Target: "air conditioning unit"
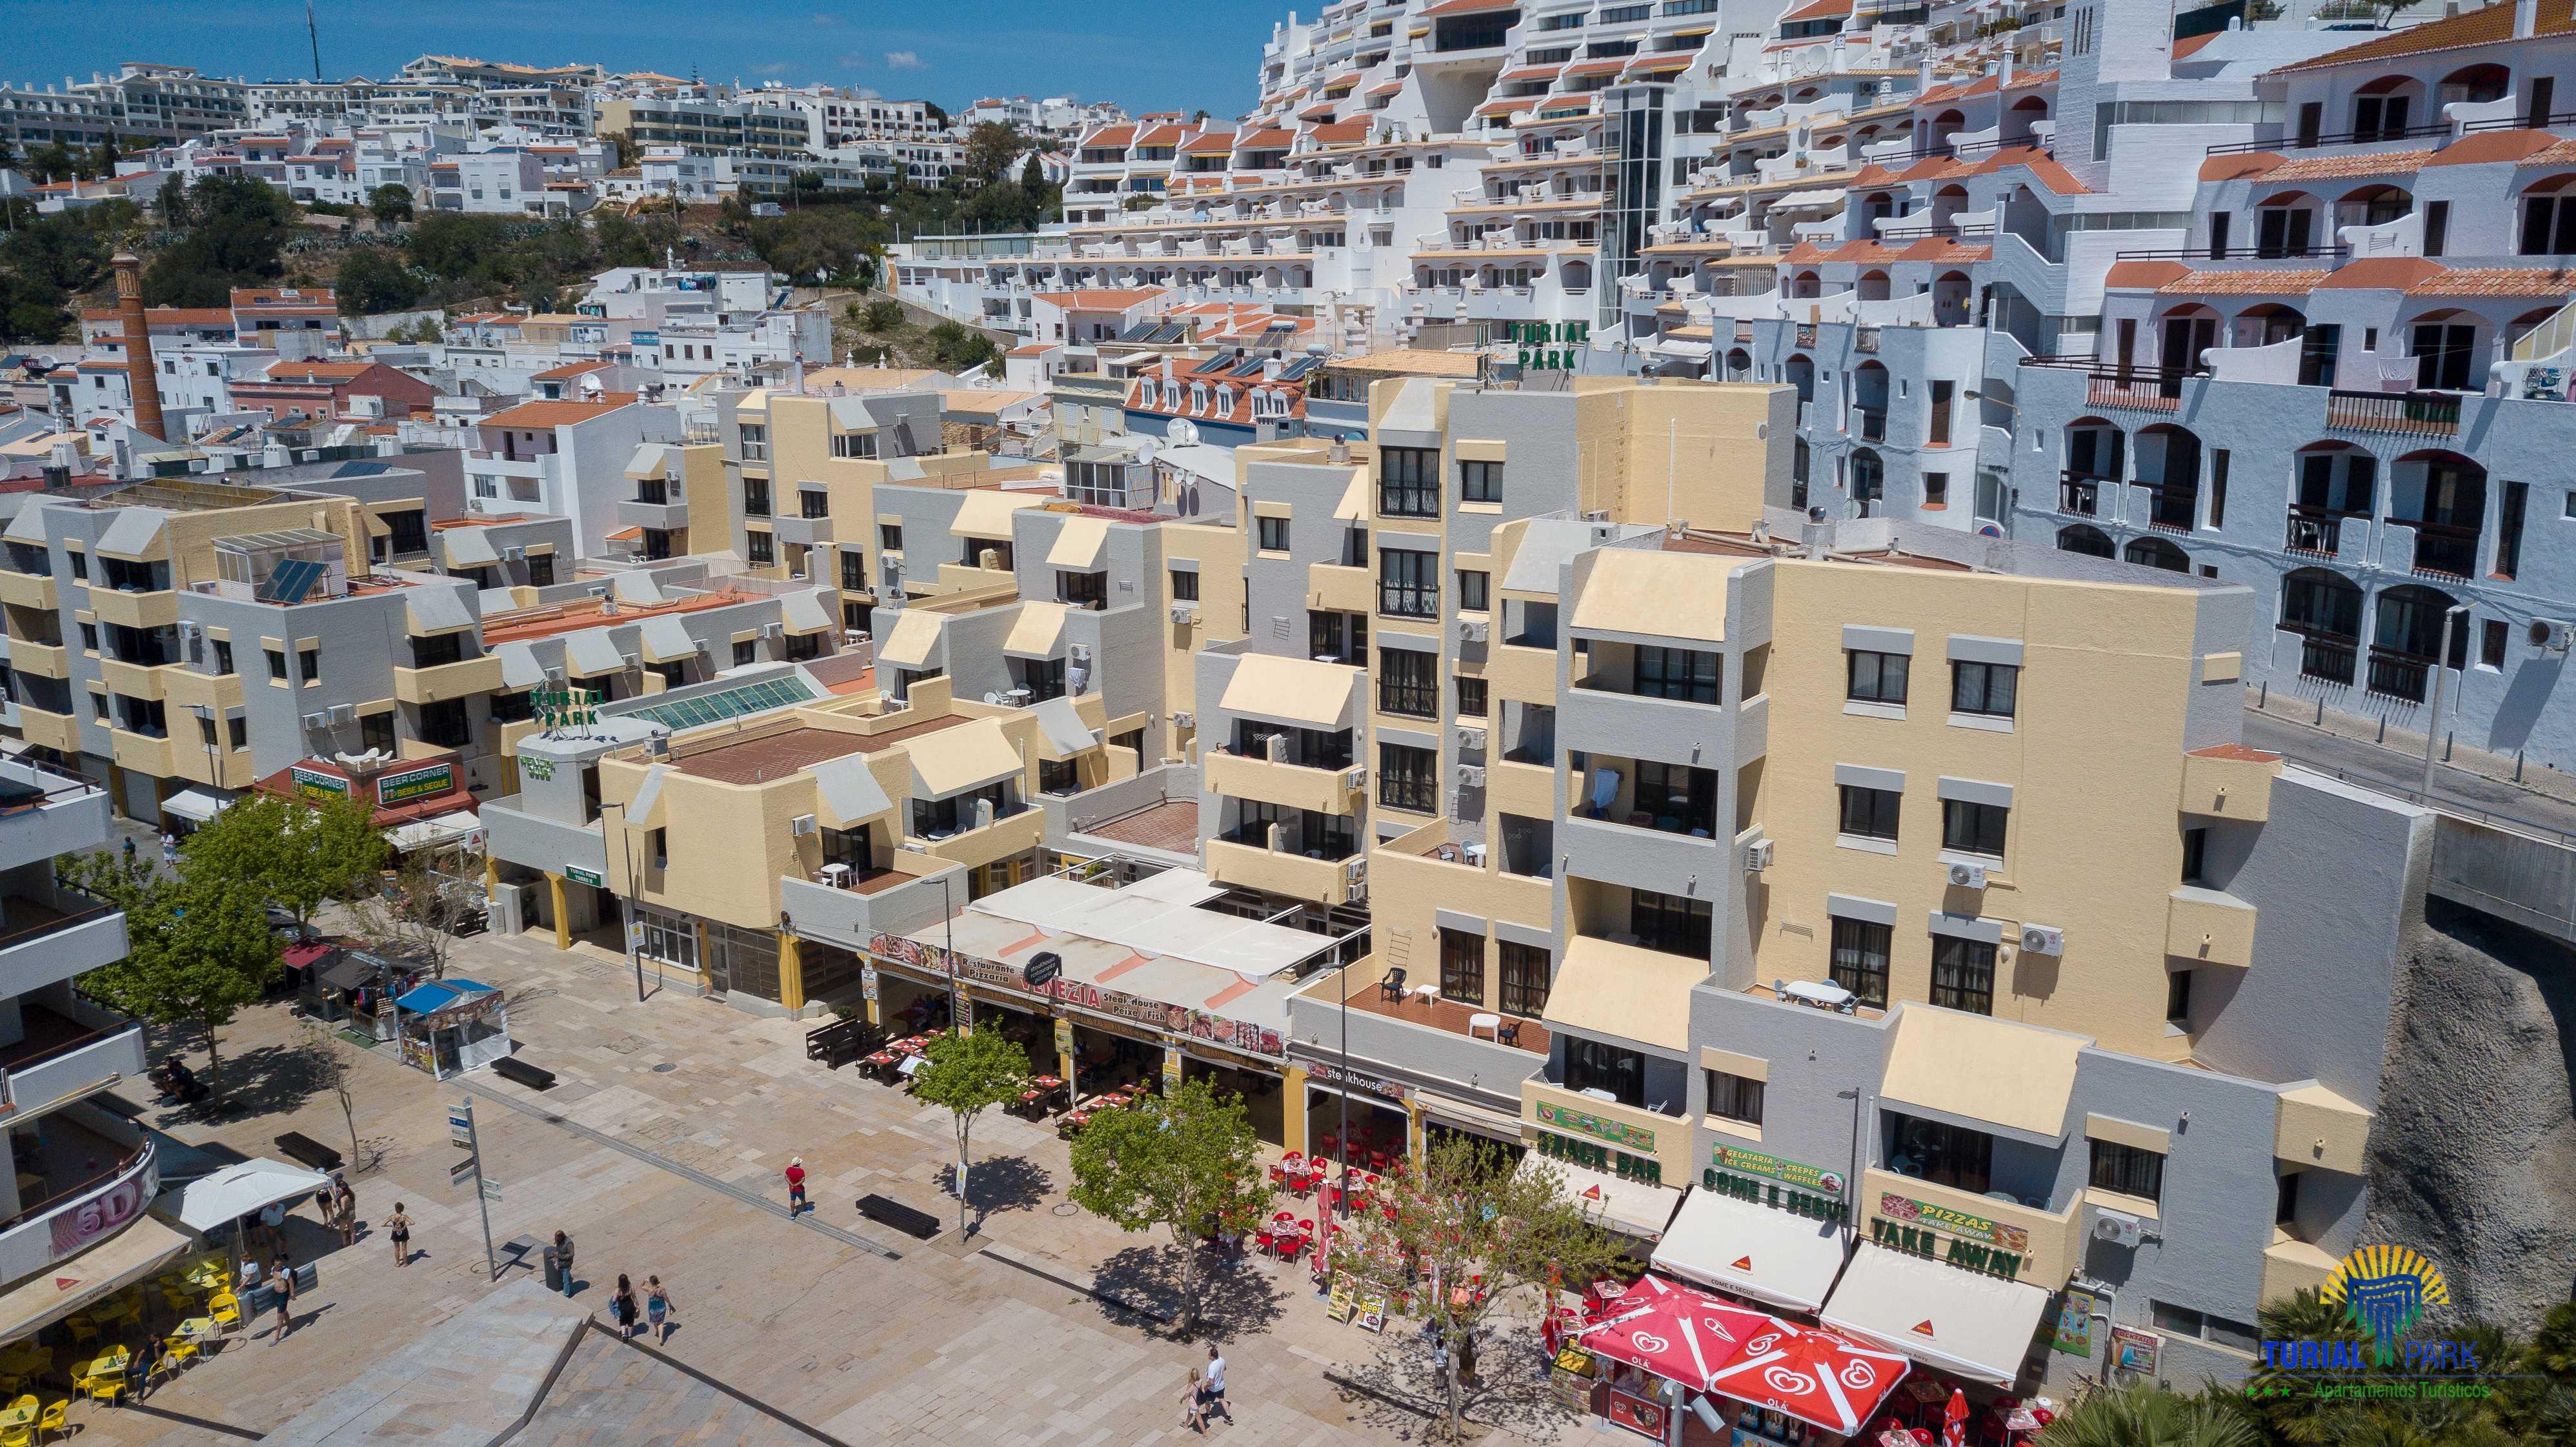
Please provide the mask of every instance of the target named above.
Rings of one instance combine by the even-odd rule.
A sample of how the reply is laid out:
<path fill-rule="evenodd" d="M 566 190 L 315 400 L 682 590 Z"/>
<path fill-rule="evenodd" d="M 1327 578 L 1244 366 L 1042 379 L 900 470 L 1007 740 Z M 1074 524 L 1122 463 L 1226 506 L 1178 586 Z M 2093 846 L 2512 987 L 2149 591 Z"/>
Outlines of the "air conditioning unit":
<path fill-rule="evenodd" d="M 1489 624 L 1486 620 L 1460 620 L 1458 627 L 1459 638 L 1462 643 L 1485 643 L 1489 635 Z"/>
<path fill-rule="evenodd" d="M 2528 626 L 2528 637 L 2531 645 L 2535 650 L 2567 654 L 2576 642 L 2576 624 L 2566 620 L 2534 618 Z"/>
<path fill-rule="evenodd" d="M 1461 764 L 1457 769 L 1457 778 L 1459 786 L 1463 789 L 1482 789 L 1486 784 L 1486 771 L 1482 766 Z"/>
<path fill-rule="evenodd" d="M 1283 733 L 1274 733 L 1261 736 L 1264 759 L 1274 763 L 1285 763 L 1289 737 Z"/>
<path fill-rule="evenodd" d="M 609 597 L 610 587 L 603 585 L 588 587 L 587 592 L 589 597 L 603 600 Z"/>
<path fill-rule="evenodd" d="M 527 549 L 523 546 L 507 546 L 501 550 L 501 558 L 507 562 L 524 562 L 527 557 Z"/>
<path fill-rule="evenodd" d="M 1171 714 L 1171 722 L 1174 727 L 1180 729 L 1195 729 L 1197 721 L 1193 712 L 1187 711 L 1176 711 Z"/>
<path fill-rule="evenodd" d="M 1459 748 L 1480 751 L 1486 748 L 1487 736 L 1486 728 L 1482 726 L 1461 724 L 1456 732 Z"/>
<path fill-rule="evenodd" d="M 1172 623 L 1185 625 L 1194 622 L 1196 616 L 1197 604 L 1184 601 L 1172 603 L 1168 612 Z"/>
<path fill-rule="evenodd" d="M 1774 842 L 1766 839 L 1752 842 L 1746 847 L 1745 868 L 1748 873 L 1758 874 L 1771 867 L 1774 860 Z"/>
<path fill-rule="evenodd" d="M 994 822 L 995 814 L 994 802 L 989 798 L 978 798 L 975 802 L 975 827 L 979 829 L 989 826 Z"/>
<path fill-rule="evenodd" d="M 331 726 L 345 726 L 355 721 L 355 711 L 353 704 L 332 705 L 326 712 Z"/>
<path fill-rule="evenodd" d="M 317 731 L 329 728 L 330 722 L 327 713 L 308 713 L 301 716 L 301 724 L 304 729 Z"/>
<path fill-rule="evenodd" d="M 2048 955 L 2062 955 L 2064 947 L 2063 931 L 2055 927 L 2033 924 L 2023 926 L 2020 937 L 2020 948 L 2025 953 Z"/>
<path fill-rule="evenodd" d="M 791 833 L 793 837 L 812 837 L 818 833 L 818 820 L 815 814 L 801 814 L 791 817 Z"/>
<path fill-rule="evenodd" d="M 2093 1238 L 2120 1246 L 2133 1248 L 2140 1244 L 2142 1236 L 2142 1222 L 2139 1217 L 2121 1212 L 2104 1209 L 2099 1212 L 2092 1229 Z"/>
<path fill-rule="evenodd" d="M 1364 858 L 1354 858 L 1346 863 L 1344 871 L 1344 892 L 1346 901 L 1358 901 L 1366 896 L 1366 862 Z"/>
<path fill-rule="evenodd" d="M 1081 643 L 1072 643 L 1068 650 L 1068 661 L 1070 665 L 1079 666 L 1088 665 L 1091 659 L 1091 650 L 1089 645 Z"/>
<path fill-rule="evenodd" d="M 772 621 L 762 625 L 761 634 L 764 639 L 777 639 L 783 636 L 784 632 L 783 622 Z"/>
<path fill-rule="evenodd" d="M 1948 871 L 1948 880 L 1951 886 L 1980 890 L 1987 888 L 1987 871 L 1984 865 L 1964 862 L 1950 864 Z"/>

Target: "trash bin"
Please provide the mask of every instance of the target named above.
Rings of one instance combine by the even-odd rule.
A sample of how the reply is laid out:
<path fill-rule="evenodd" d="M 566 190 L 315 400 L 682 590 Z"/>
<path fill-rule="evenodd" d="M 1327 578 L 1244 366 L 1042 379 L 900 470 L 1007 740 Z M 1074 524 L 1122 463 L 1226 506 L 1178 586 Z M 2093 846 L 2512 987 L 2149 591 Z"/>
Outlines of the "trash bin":
<path fill-rule="evenodd" d="M 561 1292 L 564 1287 L 564 1272 L 560 1256 L 555 1247 L 549 1246 L 543 1252 L 543 1268 L 546 1288 L 551 1292 Z"/>

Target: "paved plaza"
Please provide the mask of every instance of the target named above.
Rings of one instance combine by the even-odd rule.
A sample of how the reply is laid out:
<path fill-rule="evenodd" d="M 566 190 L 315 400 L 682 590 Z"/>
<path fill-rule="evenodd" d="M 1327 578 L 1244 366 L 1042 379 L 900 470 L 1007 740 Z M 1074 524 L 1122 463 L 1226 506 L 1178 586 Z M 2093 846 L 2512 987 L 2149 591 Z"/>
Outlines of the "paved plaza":
<path fill-rule="evenodd" d="M 1251 1260 L 1220 1268 L 1209 1320 L 1187 1341 L 1153 1318 L 1170 1304 L 1171 1256 L 1163 1233 L 1129 1236 L 1068 1204 L 1068 1149 L 1049 1127 L 990 1112 L 976 1126 L 975 1236 L 955 1231 L 948 1119 L 893 1089 L 804 1059 L 804 1022 L 761 1018 L 669 991 L 638 1005 L 632 976 L 613 954 L 525 937 L 464 941 L 450 970 L 505 988 L 522 1057 L 557 1074 L 557 1086 L 539 1094 L 481 1072 L 469 1078 L 488 1171 L 502 1186 L 490 1220 L 496 1242 L 569 1231 L 576 1242 L 575 1307 L 604 1323 L 616 1276 L 661 1275 L 677 1305 L 667 1356 L 753 1402 L 839 1441 L 1083 1447 L 1189 1439 L 1180 1404 L 1187 1373 L 1214 1340 L 1226 1351 L 1235 1422 L 1213 1433 L 1254 1444 L 1420 1439 L 1427 1424 L 1412 1344 L 1331 1323 L 1302 1269 Z M 358 1134 L 389 1141 L 383 1167 L 354 1181 L 368 1223 L 405 1203 L 421 1259 L 399 1270 L 379 1229 L 345 1250 L 314 1226 L 299 1238 L 299 1261 L 319 1253 L 320 1279 L 282 1341 L 267 1317 L 151 1395 L 148 1412 L 76 1409 L 92 1442 L 214 1443 L 273 1431 L 318 1407 L 335 1414 L 352 1383 L 442 1372 L 459 1381 L 539 1371 L 529 1347 L 484 1362 L 439 1329 L 493 1295 L 474 1197 L 450 1186 L 446 1106 L 461 1094 L 379 1054 L 361 1054 L 355 1069 Z M 517 1442 L 552 1444 L 812 1441 L 811 1437 L 597 1330 L 584 1337 Z M 181 1140 L 258 1155 L 285 1129 L 344 1144 L 351 1133 L 329 1093 L 309 1094 L 289 1050 L 295 1022 L 277 1005 L 248 1013 L 226 1033 L 228 1069 L 262 1110 L 209 1125 L 190 1112 L 144 1112 Z M 1550 1441 L 1579 1428 L 1543 1401 L 1534 1345 L 1489 1353 L 1488 1441 Z M 858 1218 L 853 1199 L 872 1191 L 936 1214 L 950 1229 L 924 1243 Z M 801 1154 L 818 1210 L 788 1218 L 780 1170 Z M 351 1441 L 445 1435 L 401 1415 Z M 503 1287 L 538 1290 L 536 1256 L 515 1267 L 504 1253 Z"/>

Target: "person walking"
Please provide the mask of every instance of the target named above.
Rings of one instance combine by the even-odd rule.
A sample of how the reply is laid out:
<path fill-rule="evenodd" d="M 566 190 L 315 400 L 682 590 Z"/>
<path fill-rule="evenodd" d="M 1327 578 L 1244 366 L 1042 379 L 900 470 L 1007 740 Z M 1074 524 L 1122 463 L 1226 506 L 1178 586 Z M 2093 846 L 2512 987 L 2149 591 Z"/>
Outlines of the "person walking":
<path fill-rule="evenodd" d="M 334 1173 L 331 1195 L 331 1218 L 341 1232 L 344 1247 L 353 1246 L 357 1237 L 356 1201 L 354 1191 L 343 1175 Z"/>
<path fill-rule="evenodd" d="M 612 1317 L 620 1330 L 621 1339 L 632 1339 L 639 1314 L 637 1297 L 628 1276 L 622 1273 L 618 1275 L 611 1305 Z"/>
<path fill-rule="evenodd" d="M 165 868 L 175 871 L 179 861 L 179 841 L 174 833 L 165 829 L 160 836 L 160 847 L 162 860 Z"/>
<path fill-rule="evenodd" d="M 646 1310 L 649 1326 L 657 1335 L 657 1340 L 666 1344 L 675 1313 L 675 1304 L 669 1289 L 659 1282 L 658 1275 L 648 1275 L 646 1298 Z"/>
<path fill-rule="evenodd" d="M 791 1220 L 810 1208 L 807 1200 L 806 1183 L 807 1173 L 801 1157 L 793 1157 L 785 1170 L 784 1175 L 789 1195 Z"/>
<path fill-rule="evenodd" d="M 1225 1401 L 1225 1377 L 1226 1363 L 1217 1345 L 1211 1344 L 1208 1350 L 1205 1392 L 1209 1415 L 1222 1414 L 1228 1423 L 1232 1423 L 1231 1413 Z"/>
<path fill-rule="evenodd" d="M 1184 1400 L 1185 1414 L 1185 1425 L 1195 1432 L 1204 1435 L 1206 1428 L 1206 1409 L 1202 1376 L 1198 1369 L 1192 1368 L 1189 1374 Z"/>
<path fill-rule="evenodd" d="M 398 1200 L 391 1216 L 386 1221 L 398 1267 L 408 1266 L 410 1259 L 408 1245 L 410 1238 L 410 1222 L 404 1204 Z"/>
<path fill-rule="evenodd" d="M 137 847 L 133 836 L 129 834 L 122 839 L 122 855 L 128 874 L 132 873 L 136 870 Z"/>
<path fill-rule="evenodd" d="M 277 1328 L 271 1344 L 282 1342 L 292 1329 L 292 1307 L 296 1292 L 295 1274 L 287 1254 L 281 1250 L 276 1255 L 272 1264 L 271 1281 L 276 1294 L 277 1312 Z"/>
<path fill-rule="evenodd" d="M 569 1297 L 574 1296 L 575 1286 L 574 1261 L 575 1249 L 573 1239 L 564 1231 L 559 1229 L 554 1234 L 554 1248 L 560 1269 L 563 1294 Z"/>

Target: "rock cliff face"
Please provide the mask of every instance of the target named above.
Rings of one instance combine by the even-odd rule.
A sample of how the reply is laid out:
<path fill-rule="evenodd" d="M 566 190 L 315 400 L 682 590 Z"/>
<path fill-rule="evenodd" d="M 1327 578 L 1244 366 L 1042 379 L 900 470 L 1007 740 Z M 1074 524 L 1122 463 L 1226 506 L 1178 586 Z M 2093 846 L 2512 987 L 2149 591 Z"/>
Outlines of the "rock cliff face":
<path fill-rule="evenodd" d="M 2553 940 L 2434 899 L 2404 958 L 2380 1118 L 2371 1140 L 2371 1203 L 2362 1240 L 2409 1245 L 2432 1258 L 2445 1275 L 2454 1311 L 2527 1332 L 2576 1285 L 2576 1088 L 2571 1088 L 2571 1062 L 2576 1062 L 2576 953 Z"/>

